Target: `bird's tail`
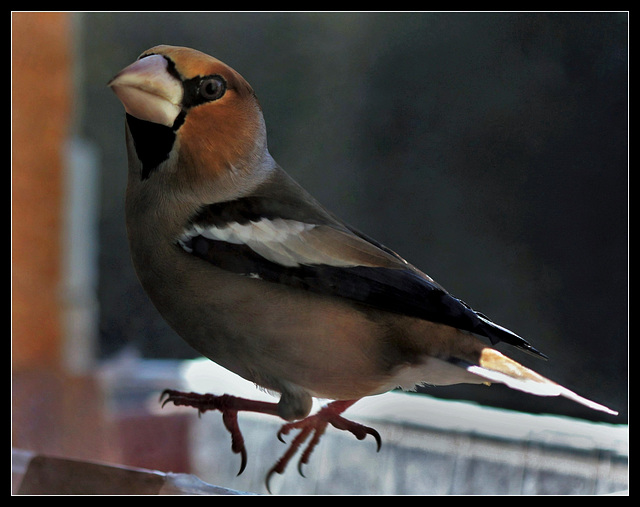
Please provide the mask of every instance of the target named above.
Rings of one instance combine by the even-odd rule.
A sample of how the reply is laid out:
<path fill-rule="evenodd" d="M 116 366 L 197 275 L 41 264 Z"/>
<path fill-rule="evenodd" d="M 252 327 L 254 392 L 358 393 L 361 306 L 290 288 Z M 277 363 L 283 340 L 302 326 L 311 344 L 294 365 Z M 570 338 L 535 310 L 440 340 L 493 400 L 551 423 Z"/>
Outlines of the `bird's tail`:
<path fill-rule="evenodd" d="M 562 396 L 595 410 L 614 415 L 619 413 L 602 405 L 587 399 L 527 368 L 490 347 L 484 347 L 480 353 L 478 361 L 473 363 L 465 360 L 457 359 L 450 361 L 489 382 L 496 382 L 504 384 L 511 388 L 540 396 Z"/>

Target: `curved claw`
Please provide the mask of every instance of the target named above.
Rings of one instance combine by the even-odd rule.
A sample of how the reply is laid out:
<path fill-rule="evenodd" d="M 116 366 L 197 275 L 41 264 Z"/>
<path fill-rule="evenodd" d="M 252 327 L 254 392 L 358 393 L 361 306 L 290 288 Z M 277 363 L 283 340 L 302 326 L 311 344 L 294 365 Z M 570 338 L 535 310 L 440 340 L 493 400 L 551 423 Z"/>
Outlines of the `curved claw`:
<path fill-rule="evenodd" d="M 265 484 L 268 494 L 272 494 L 270 487 L 270 480 L 274 473 L 276 473 L 275 467 L 272 467 L 267 474 L 265 480 Z M 279 473 L 281 472 L 276 472 Z"/>
<path fill-rule="evenodd" d="M 173 391 L 169 389 L 165 389 L 161 394 L 160 393 L 159 400 L 161 404 L 162 409 L 167 403 L 171 401 L 171 396 L 174 391 Z"/>
<path fill-rule="evenodd" d="M 238 424 L 237 415 L 237 411 L 233 410 L 225 410 L 222 414 L 223 423 L 230 434 L 232 439 L 232 452 L 241 454 L 241 464 L 240 469 L 237 475 L 241 475 L 247 465 L 247 455 L 243 437 Z"/>
<path fill-rule="evenodd" d="M 304 474 L 302 468 L 304 463 L 305 464 L 302 459 L 300 460 L 299 460 L 297 468 L 298 470 L 299 475 L 304 478 L 306 478 L 306 476 Z"/>
<path fill-rule="evenodd" d="M 380 435 L 377 430 L 368 427 L 367 429 L 367 433 L 372 436 L 373 436 L 376 441 L 377 447 L 376 451 L 379 452 L 381 448 L 382 442 L 381 436 Z"/>
<path fill-rule="evenodd" d="M 247 453 L 245 448 L 244 447 L 240 450 L 241 458 L 241 463 L 240 468 L 236 476 L 240 476 L 244 471 L 246 467 L 247 463 Z"/>
<path fill-rule="evenodd" d="M 378 453 L 381 449 L 382 441 L 380 434 L 373 428 L 357 423 L 349 421 L 337 415 L 333 420 L 330 421 L 332 425 L 339 429 L 349 431 L 359 440 L 365 439 L 367 435 L 371 435 L 376 441 Z"/>

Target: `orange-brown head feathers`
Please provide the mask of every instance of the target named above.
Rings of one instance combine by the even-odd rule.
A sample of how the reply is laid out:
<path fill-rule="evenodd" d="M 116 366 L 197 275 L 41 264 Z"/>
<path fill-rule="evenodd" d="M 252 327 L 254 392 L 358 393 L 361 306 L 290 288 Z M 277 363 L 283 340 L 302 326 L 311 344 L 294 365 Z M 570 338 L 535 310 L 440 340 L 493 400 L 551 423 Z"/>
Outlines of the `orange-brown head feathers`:
<path fill-rule="evenodd" d="M 268 155 L 266 141 L 266 131 L 261 109 L 252 88 L 240 74 L 222 62 L 199 51 L 188 48 L 160 45 L 143 52 L 137 60 L 118 74 L 109 84 L 123 103 L 128 114 L 128 125 L 134 141 L 136 151 L 143 167 L 141 173 L 143 179 L 148 178 L 165 161 L 171 159 L 175 163 L 182 179 L 197 184 L 219 178 L 225 179 L 228 173 L 240 174 L 259 169 Z"/>

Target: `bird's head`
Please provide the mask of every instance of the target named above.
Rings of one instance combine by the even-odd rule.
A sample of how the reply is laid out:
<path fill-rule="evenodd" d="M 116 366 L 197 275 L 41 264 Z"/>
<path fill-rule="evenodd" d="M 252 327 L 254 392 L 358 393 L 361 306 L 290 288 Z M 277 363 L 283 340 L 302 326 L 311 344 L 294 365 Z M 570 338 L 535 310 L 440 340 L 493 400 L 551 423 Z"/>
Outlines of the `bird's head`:
<path fill-rule="evenodd" d="M 127 116 L 127 124 L 139 163 L 136 169 L 141 180 L 151 179 L 156 172 L 170 172 L 181 171 L 180 179 L 195 183 L 231 177 L 241 180 L 244 172 L 259 170 L 268 156 L 265 126 L 261 109 L 253 89 L 239 73 L 219 60 L 194 49 L 164 45 L 160 45 L 143 52 L 136 61 L 122 70 L 108 84 L 124 105 Z M 247 177 L 256 178 L 253 173 Z"/>

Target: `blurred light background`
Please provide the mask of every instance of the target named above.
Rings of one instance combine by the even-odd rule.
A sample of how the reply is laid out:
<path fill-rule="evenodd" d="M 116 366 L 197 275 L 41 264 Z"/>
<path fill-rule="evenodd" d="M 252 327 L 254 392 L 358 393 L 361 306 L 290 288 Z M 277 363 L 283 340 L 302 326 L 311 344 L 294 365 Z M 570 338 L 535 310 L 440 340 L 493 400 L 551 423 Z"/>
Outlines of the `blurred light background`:
<path fill-rule="evenodd" d="M 126 176 L 123 108 L 105 83 L 146 49 L 160 43 L 190 46 L 215 56 L 238 70 L 255 88 L 267 122 L 270 151 L 278 163 L 325 204 L 348 222 L 393 249 L 473 307 L 526 338 L 551 358 L 545 363 L 514 352 L 515 358 L 583 395 L 622 412 L 615 419 L 562 400 L 532 397 L 495 386 L 424 388 L 427 395 L 534 413 L 540 412 L 619 424 L 628 421 L 628 244 L 629 222 L 628 121 L 628 13 L 50 13 L 12 13 L 12 341 L 14 445 L 32 449 L 162 468 L 163 455 L 139 464 L 144 438 L 131 427 L 148 428 L 148 420 L 123 423 L 117 437 L 139 447 L 123 452 L 98 431 L 106 425 L 91 408 L 101 404 L 93 378 L 108 365 L 139 359 L 188 359 L 198 357 L 162 320 L 141 290 L 131 266 L 125 235 L 123 205 Z M 173 436 L 184 421 L 178 418 L 162 427 Z M 100 438 L 79 430 L 89 424 Z"/>

